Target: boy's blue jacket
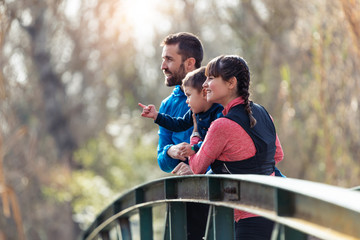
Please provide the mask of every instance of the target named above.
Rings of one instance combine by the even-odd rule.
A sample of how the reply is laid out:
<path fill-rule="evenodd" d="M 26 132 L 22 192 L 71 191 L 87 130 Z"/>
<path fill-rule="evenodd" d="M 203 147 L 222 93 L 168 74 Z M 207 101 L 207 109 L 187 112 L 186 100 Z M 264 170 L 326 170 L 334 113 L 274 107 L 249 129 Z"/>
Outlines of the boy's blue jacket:
<path fill-rule="evenodd" d="M 160 126 L 158 131 L 159 137 L 159 141 L 157 151 L 157 158 L 160 169 L 166 172 L 171 172 L 178 164 L 181 160 L 171 158 L 167 153 L 168 149 L 172 146 L 180 143 L 185 142 L 189 143 L 191 134 L 193 129 L 192 127 L 186 131 L 178 132 L 174 132 Z M 159 114 L 162 113 L 168 114 L 169 116 L 176 117 L 183 117 L 188 110 L 189 112 L 189 107 L 187 106 L 186 101 L 187 97 L 181 89 L 178 84 L 173 90 L 170 96 L 163 100 L 160 106 L 159 110 Z"/>
<path fill-rule="evenodd" d="M 183 117 L 171 117 L 170 115 L 163 113 L 159 113 L 155 122 L 159 125 L 169 130 L 176 132 L 180 132 L 188 129 L 193 126 L 192 111 L 189 109 Z M 202 139 L 204 139 L 212 121 L 218 118 L 223 116 L 222 112 L 224 108 L 219 104 L 214 103 L 210 109 L 205 112 L 195 114 L 198 127 L 198 131 Z M 201 141 L 199 144 L 194 145 L 194 148 L 197 153 L 202 143 Z"/>

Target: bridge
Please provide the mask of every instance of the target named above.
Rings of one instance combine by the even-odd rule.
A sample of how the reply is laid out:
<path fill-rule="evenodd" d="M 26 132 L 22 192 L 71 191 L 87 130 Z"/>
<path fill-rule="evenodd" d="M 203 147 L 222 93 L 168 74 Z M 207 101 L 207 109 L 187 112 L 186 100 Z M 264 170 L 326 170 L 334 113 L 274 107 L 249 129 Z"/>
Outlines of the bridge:
<path fill-rule="evenodd" d="M 360 191 L 360 187 L 348 189 L 297 179 L 255 175 L 193 175 L 162 178 L 136 187 L 123 194 L 105 209 L 82 235 L 81 240 L 104 239 L 120 239 L 129 240 L 133 239 L 150 240 L 154 239 L 175 240 L 185 240 L 187 235 L 186 222 L 186 202 L 204 203 L 210 205 L 205 236 L 205 239 L 234 240 L 233 210 L 238 209 L 253 213 L 275 221 L 271 240 L 298 240 L 313 239 L 336 240 L 351 240 L 360 239 Z M 158 206 L 163 206 L 164 210 L 162 230 L 160 236 L 155 236 L 155 229 L 158 229 L 154 209 Z"/>

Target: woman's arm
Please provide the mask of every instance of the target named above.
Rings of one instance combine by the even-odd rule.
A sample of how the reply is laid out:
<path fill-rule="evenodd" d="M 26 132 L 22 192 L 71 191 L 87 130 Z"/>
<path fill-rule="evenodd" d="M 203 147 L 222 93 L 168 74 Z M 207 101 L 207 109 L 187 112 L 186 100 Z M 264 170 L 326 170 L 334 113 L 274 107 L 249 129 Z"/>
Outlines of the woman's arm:
<path fill-rule="evenodd" d="M 228 131 L 224 127 L 222 123 L 226 119 L 219 119 L 214 121 L 211 125 L 205 138 L 198 152 L 195 154 L 189 157 L 189 164 L 192 170 L 196 174 L 200 174 L 205 173 L 207 169 L 220 155 L 225 147 L 227 143 L 227 136 Z M 200 138 L 195 136 L 190 139 L 190 145 L 198 144 L 201 140 Z"/>
<path fill-rule="evenodd" d="M 276 164 L 283 160 L 284 155 L 282 147 L 280 141 L 278 137 L 278 135 L 276 135 L 276 141 L 275 146 L 276 144 L 276 148 L 275 157 L 274 155 L 275 162 Z"/>

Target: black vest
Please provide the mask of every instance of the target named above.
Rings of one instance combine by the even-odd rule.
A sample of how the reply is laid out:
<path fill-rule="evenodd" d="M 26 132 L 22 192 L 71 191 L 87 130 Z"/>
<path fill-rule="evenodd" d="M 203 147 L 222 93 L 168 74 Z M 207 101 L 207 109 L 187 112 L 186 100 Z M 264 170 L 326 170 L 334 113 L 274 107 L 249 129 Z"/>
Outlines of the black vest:
<path fill-rule="evenodd" d="M 250 128 L 250 120 L 245 108 L 244 104 L 237 105 L 231 108 L 225 117 L 238 123 L 248 134 L 252 139 L 256 148 L 256 152 L 255 156 L 244 160 L 228 162 L 217 160 L 211 165 L 212 171 L 216 174 L 254 174 L 269 175 L 275 170 L 275 162 L 274 158 L 276 150 L 276 131 L 272 120 L 265 108 L 260 105 L 251 102 L 251 108 L 254 116 L 257 121 L 256 125 L 252 128 Z"/>

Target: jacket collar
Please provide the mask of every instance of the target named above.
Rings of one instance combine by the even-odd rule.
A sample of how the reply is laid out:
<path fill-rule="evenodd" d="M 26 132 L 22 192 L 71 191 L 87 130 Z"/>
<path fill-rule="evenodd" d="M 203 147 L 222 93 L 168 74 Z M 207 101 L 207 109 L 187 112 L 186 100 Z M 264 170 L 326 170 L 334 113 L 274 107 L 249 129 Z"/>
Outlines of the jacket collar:
<path fill-rule="evenodd" d="M 239 98 L 236 98 L 229 102 L 225 107 L 223 111 L 223 114 L 224 116 L 227 115 L 227 114 L 231 108 L 237 105 L 245 103 L 244 102 L 244 101 L 242 97 L 237 97 Z"/>
<path fill-rule="evenodd" d="M 215 110 L 221 107 L 221 108 L 223 107 L 219 104 L 217 103 L 213 103 L 215 104 L 212 104 L 211 108 L 209 109 L 205 112 L 203 112 L 196 114 L 198 117 L 204 119 L 208 117 L 211 113 L 216 112 Z"/>
<path fill-rule="evenodd" d="M 180 85 L 176 85 L 173 90 L 172 94 L 177 97 L 180 96 L 185 96 L 185 95 L 182 89 L 181 89 Z"/>

